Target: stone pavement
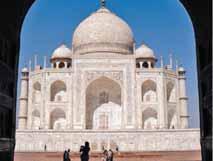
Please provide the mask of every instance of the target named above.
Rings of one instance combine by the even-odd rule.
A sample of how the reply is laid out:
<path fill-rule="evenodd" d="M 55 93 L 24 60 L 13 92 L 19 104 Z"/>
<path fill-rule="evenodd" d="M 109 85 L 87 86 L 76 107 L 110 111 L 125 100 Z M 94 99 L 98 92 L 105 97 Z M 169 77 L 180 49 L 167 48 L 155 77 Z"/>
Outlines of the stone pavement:
<path fill-rule="evenodd" d="M 144 152 L 126 153 L 116 154 L 115 157 L 114 161 L 201 161 L 201 152 L 199 151 L 184 151 L 182 152 Z M 14 161 L 63 161 L 63 153 L 15 153 L 15 157 Z M 90 159 L 90 161 L 101 161 L 101 154 L 99 153 L 92 153 Z M 75 153 L 71 153 L 71 161 L 80 161 L 79 156 L 79 154 Z"/>

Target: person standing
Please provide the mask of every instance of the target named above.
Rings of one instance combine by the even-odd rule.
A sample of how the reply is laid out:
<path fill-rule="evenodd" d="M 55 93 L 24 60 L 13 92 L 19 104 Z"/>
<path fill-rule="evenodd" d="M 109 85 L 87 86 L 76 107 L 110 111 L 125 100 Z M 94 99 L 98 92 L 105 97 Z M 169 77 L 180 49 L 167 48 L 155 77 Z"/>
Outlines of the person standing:
<path fill-rule="evenodd" d="M 71 161 L 70 156 L 70 150 L 69 148 L 67 152 L 68 154 L 67 161 Z"/>
<path fill-rule="evenodd" d="M 70 153 L 70 149 L 69 148 L 67 152 L 65 149 L 63 157 L 63 161 L 71 161 L 69 154 Z"/>
<path fill-rule="evenodd" d="M 80 147 L 80 157 L 81 161 L 83 161 L 83 154 L 84 146 L 82 144 Z"/>
<path fill-rule="evenodd" d="M 113 151 L 110 149 L 109 148 L 108 155 L 108 161 L 113 161 Z"/>
<path fill-rule="evenodd" d="M 44 149 L 45 153 L 47 150 L 47 145 L 45 144 Z"/>
<path fill-rule="evenodd" d="M 104 150 L 102 159 L 100 160 L 103 161 L 108 161 L 108 151 L 106 150 Z"/>
<path fill-rule="evenodd" d="M 63 156 L 63 161 L 67 161 L 68 155 L 68 153 L 65 149 Z"/>
<path fill-rule="evenodd" d="M 81 161 L 89 161 L 89 155 L 90 149 L 89 142 L 85 142 L 85 145 L 83 146 L 81 146 L 80 151 L 81 155 L 80 158 L 81 156 Z"/>

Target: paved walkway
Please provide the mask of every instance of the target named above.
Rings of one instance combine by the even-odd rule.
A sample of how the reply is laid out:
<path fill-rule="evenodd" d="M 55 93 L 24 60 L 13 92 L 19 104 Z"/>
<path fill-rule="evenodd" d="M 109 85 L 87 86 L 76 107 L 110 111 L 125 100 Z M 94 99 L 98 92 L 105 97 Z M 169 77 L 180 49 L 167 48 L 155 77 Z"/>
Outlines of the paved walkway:
<path fill-rule="evenodd" d="M 186 151 L 184 152 L 149 152 L 137 153 L 139 152 L 131 153 L 123 153 L 119 155 L 117 154 L 116 153 L 114 161 L 201 161 L 201 155 L 200 151 Z M 15 160 L 13 161 L 63 161 L 63 153 L 15 153 Z M 101 154 L 96 153 L 92 153 L 94 154 L 91 154 L 90 161 L 101 161 Z M 71 157 L 71 161 L 80 161 L 79 156 L 79 154 L 75 153 L 74 155 L 72 152 Z"/>

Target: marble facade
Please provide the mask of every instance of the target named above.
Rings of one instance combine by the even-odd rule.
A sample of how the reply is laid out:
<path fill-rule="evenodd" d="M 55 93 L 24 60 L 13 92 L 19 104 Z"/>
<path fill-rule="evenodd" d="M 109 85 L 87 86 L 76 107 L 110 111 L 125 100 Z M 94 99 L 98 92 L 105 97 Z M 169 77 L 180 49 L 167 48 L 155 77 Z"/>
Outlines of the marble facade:
<path fill-rule="evenodd" d="M 186 77 L 184 68 L 177 66 L 174 70 L 172 58 L 169 65 L 164 65 L 162 58 L 159 68 L 156 64 L 157 60 L 153 50 L 144 44 L 136 49 L 133 36 L 130 28 L 126 23 L 102 5 L 101 8 L 86 19 L 79 25 L 73 35 L 72 45 L 71 49 L 63 45 L 55 50 L 51 58 L 51 67 L 47 67 L 45 61 L 43 67 L 36 64 L 34 69 L 23 68 L 22 72 L 19 114 L 18 122 L 19 126 L 16 135 L 17 144 L 16 151 L 42 151 L 45 144 L 49 146 L 49 151 L 62 151 L 66 148 L 70 147 L 73 151 L 78 151 L 83 141 L 90 141 L 93 150 L 101 151 L 103 147 L 112 148 L 118 146 L 121 151 L 146 151 L 181 150 L 194 150 L 199 149 L 199 129 L 188 129 L 188 117 L 187 106 L 188 98 L 186 92 Z"/>

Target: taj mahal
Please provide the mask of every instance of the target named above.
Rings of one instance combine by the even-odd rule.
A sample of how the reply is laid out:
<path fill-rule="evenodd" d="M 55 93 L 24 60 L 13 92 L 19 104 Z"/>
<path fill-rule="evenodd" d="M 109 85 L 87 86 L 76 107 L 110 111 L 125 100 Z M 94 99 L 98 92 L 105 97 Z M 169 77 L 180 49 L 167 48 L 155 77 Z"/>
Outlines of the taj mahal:
<path fill-rule="evenodd" d="M 183 66 L 174 65 L 172 58 L 170 56 L 170 64 L 164 64 L 163 58 L 157 58 L 154 51 L 147 44 L 143 44 L 137 48 L 132 31 L 127 23 L 107 8 L 103 1 L 101 7 L 80 23 L 73 34 L 71 47 L 62 45 L 53 51 L 50 61 L 51 65 L 49 68 L 45 58 L 43 66 L 36 63 L 34 68 L 30 66 L 22 69 L 21 86 L 19 102 L 19 109 L 18 126 L 16 134 L 16 151 L 21 151 L 32 152 L 43 151 L 46 145 L 48 151 L 62 151 L 68 147 L 73 151 L 79 151 L 79 146 L 89 140 L 92 151 L 100 151 L 104 148 L 118 149 L 121 151 L 167 151 L 196 150 L 200 149 L 200 137 L 199 129 L 190 129 L 188 123 L 188 102 L 186 82 L 186 72 Z"/>

